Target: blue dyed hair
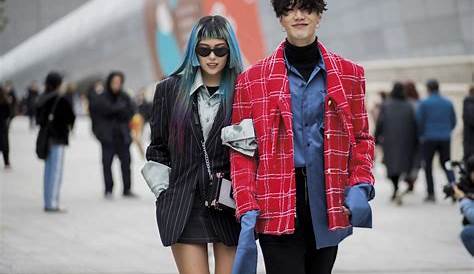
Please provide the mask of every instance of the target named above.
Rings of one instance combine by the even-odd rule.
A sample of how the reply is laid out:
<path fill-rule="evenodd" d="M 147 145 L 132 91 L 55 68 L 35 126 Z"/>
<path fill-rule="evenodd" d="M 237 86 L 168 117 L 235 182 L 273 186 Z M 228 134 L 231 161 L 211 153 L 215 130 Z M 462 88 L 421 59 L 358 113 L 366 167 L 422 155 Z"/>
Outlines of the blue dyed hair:
<path fill-rule="evenodd" d="M 225 115 L 226 123 L 230 122 L 231 116 L 235 82 L 237 77 L 242 70 L 242 59 L 240 54 L 240 50 L 236 36 L 228 20 L 221 16 L 216 15 L 214 16 L 206 16 L 200 19 L 198 23 L 192 29 L 187 46 L 183 62 L 179 67 L 172 75 L 181 75 L 181 80 L 179 90 L 176 96 L 176 102 L 172 111 L 170 126 L 170 136 L 174 136 L 174 138 L 170 138 L 170 142 L 180 148 L 184 143 L 186 124 L 192 117 L 192 99 L 190 95 L 190 90 L 194 82 L 194 80 L 200 66 L 199 60 L 195 50 L 200 41 L 207 39 L 222 39 L 226 41 L 229 48 L 229 52 L 227 62 L 222 72 L 219 89 L 221 93 L 222 104 Z"/>

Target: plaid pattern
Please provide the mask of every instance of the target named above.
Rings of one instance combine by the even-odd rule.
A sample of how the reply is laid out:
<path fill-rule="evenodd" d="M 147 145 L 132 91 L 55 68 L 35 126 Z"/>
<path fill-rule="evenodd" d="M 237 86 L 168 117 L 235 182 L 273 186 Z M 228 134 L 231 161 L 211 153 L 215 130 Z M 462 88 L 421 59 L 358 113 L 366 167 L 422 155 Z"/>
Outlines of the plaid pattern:
<path fill-rule="evenodd" d="M 231 172 L 237 207 L 237 218 L 249 210 L 259 210 L 260 214 L 257 224 L 257 232 L 276 235 L 293 233 L 295 228 L 296 194 L 294 167 L 291 98 L 284 57 L 284 43 L 281 43 L 274 53 L 248 69 L 240 75 L 237 82 L 234 101 L 232 123 L 237 124 L 242 120 L 248 118 L 253 119 L 258 145 L 258 157 L 249 157 L 234 151 L 231 152 Z M 347 187 L 363 182 L 374 184 L 374 179 L 371 170 L 373 163 L 374 143 L 368 129 L 368 120 L 364 102 L 365 92 L 365 81 L 363 67 L 327 51 L 323 44 L 319 43 L 319 48 L 324 60 L 327 72 L 327 95 L 325 100 L 324 127 L 324 168 L 329 229 L 333 230 L 350 227 L 349 218 L 343 213 L 344 191 Z"/>

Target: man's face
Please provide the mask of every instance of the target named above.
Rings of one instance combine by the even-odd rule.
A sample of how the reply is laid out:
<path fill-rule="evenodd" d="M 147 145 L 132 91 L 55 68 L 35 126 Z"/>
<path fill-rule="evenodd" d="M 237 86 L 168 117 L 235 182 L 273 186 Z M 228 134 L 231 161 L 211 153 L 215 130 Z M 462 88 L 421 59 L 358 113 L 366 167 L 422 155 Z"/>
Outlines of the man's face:
<path fill-rule="evenodd" d="M 321 15 L 314 11 L 309 11 L 300 9 L 295 7 L 280 17 L 280 22 L 287 34 L 287 38 L 290 43 L 297 46 L 305 46 L 310 44 L 315 41 L 316 31 L 321 19 Z"/>

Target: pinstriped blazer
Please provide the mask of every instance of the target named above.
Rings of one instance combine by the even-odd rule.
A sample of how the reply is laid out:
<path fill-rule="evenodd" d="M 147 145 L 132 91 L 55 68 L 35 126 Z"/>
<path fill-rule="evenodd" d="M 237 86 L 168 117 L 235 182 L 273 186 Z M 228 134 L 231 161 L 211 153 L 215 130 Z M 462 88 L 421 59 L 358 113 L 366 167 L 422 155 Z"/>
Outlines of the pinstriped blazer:
<path fill-rule="evenodd" d="M 201 126 L 191 119 L 186 125 L 186 130 L 184 146 L 180 152 L 176 151 L 169 143 L 169 123 L 179 86 L 180 76 L 172 76 L 158 83 L 154 96 L 152 117 L 150 122 L 151 130 L 151 144 L 147 149 L 146 156 L 147 160 L 158 162 L 171 167 L 169 188 L 161 193 L 156 202 L 156 218 L 161 239 L 164 246 L 169 246 L 177 242 L 189 218 L 191 211 L 196 189 L 204 190 L 209 181 L 208 174 L 201 146 L 202 134 Z M 213 125 L 206 142 L 206 148 L 208 152 L 213 172 L 219 172 L 230 173 L 230 165 L 228 148 L 222 145 L 220 137 L 221 128 L 226 125 L 221 104 Z M 240 231 L 240 226 L 237 222 L 235 216 L 227 213 L 211 211 L 211 224 L 216 232 L 226 245 L 236 245 Z"/>

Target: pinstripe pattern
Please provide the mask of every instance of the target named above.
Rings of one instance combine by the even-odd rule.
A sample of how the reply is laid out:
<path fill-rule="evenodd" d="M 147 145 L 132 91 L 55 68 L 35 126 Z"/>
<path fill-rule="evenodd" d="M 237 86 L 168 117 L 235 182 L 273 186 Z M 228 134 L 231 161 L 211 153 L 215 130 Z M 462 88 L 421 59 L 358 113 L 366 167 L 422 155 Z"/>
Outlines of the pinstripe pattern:
<path fill-rule="evenodd" d="M 240 75 L 237 83 L 234 101 L 232 123 L 236 124 L 247 118 L 253 119 L 258 145 L 258 158 L 253 158 L 231 151 L 232 178 L 237 206 L 237 218 L 249 210 L 261 210 L 257 226 L 257 232 L 276 235 L 292 233 L 294 229 L 295 209 L 295 185 L 291 101 L 291 97 L 284 57 L 284 43 L 281 43 L 277 50 L 270 56 L 250 68 Z M 326 189 L 328 223 L 331 230 L 350 227 L 348 217 L 343 213 L 344 193 L 345 188 L 362 182 L 374 183 L 372 172 L 374 142 L 369 133 L 367 115 L 364 103 L 365 91 L 365 81 L 363 67 L 327 51 L 320 42 L 319 48 L 324 60 L 327 72 L 327 95 L 325 100 L 324 125 L 324 169 Z"/>
<path fill-rule="evenodd" d="M 177 242 L 185 226 L 191 212 L 196 189 L 199 183 L 199 189 L 205 189 L 208 182 L 208 176 L 200 144 L 202 133 L 199 125 L 194 125 L 191 119 L 188 124 L 184 145 L 181 153 L 168 146 L 169 136 L 169 123 L 179 84 L 180 76 L 173 76 L 164 80 L 157 85 L 154 97 L 152 118 L 150 122 L 152 138 L 151 143 L 147 150 L 146 156 L 147 160 L 154 161 L 167 165 L 171 167 L 169 188 L 161 193 L 156 202 L 156 217 L 160 235 L 163 245 L 169 246 Z M 214 172 L 224 172 L 229 174 L 229 156 L 227 148 L 221 144 L 219 136 L 221 129 L 225 124 L 222 106 L 218 112 L 206 142 L 206 146 Z M 211 225 L 226 245 L 236 245 L 240 228 L 233 215 L 225 213 L 211 212 Z"/>

